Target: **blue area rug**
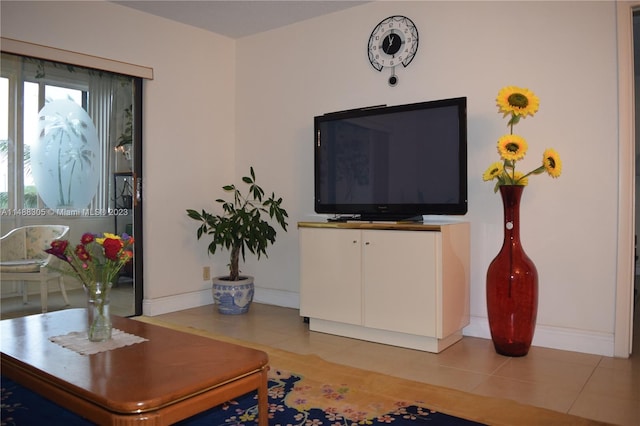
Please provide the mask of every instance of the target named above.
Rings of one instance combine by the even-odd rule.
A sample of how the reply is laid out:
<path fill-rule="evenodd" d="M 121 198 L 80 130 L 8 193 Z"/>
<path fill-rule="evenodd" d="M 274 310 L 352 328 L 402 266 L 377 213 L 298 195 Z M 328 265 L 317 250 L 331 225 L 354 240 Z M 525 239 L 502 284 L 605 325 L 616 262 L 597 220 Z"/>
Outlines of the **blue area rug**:
<path fill-rule="evenodd" d="M 269 425 L 278 426 L 292 425 L 309 426 L 395 425 L 468 426 L 481 424 L 430 410 L 421 406 L 398 403 L 395 409 L 384 414 L 371 417 L 370 413 L 362 411 L 336 408 L 349 389 L 328 387 L 323 388 L 322 398 L 327 403 L 321 408 L 314 407 L 310 399 L 305 398 L 305 390 L 300 385 L 301 377 L 290 373 L 273 370 L 269 380 Z M 77 426 L 94 424 L 59 406 L 5 377 L 1 377 L 1 406 L 0 417 L 2 426 L 19 425 Z M 177 423 L 183 426 L 197 426 L 201 425 L 214 426 L 252 426 L 257 424 L 257 393 L 253 392 Z"/>

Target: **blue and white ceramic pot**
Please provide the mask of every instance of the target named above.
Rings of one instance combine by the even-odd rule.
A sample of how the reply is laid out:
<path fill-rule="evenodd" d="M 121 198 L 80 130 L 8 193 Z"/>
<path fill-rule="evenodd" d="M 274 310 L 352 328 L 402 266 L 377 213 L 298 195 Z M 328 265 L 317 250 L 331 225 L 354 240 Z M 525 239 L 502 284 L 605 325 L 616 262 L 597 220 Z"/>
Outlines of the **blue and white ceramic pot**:
<path fill-rule="evenodd" d="M 254 296 L 254 277 L 250 276 L 243 276 L 237 281 L 230 281 L 226 277 L 216 277 L 212 279 L 213 283 L 212 289 L 214 301 L 217 306 L 220 313 L 234 315 L 247 313 Z"/>

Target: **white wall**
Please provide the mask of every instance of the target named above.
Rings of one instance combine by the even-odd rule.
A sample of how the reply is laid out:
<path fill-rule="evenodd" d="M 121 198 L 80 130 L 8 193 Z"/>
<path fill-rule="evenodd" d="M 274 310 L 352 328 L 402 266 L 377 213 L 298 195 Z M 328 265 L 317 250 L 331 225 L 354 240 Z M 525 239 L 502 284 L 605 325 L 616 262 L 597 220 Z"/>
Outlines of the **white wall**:
<path fill-rule="evenodd" d="M 492 192 L 493 184 L 481 181 L 482 172 L 498 158 L 494 143 L 507 130 L 505 121 L 497 111 L 494 98 L 504 85 L 518 85 L 531 88 L 542 100 L 538 115 L 524 120 L 515 129 L 528 139 L 531 150 L 523 163 L 527 171 L 539 166 L 544 148 L 557 148 L 564 163 L 563 175 L 555 181 L 546 175 L 532 177 L 523 197 L 521 230 L 524 247 L 537 266 L 540 278 L 540 304 L 535 344 L 612 354 L 616 265 L 617 150 L 615 4 L 608 2 L 376 2 L 237 41 L 237 163 L 239 172 L 253 164 L 263 180 L 283 193 L 294 222 L 313 219 L 313 185 L 312 116 L 327 112 L 370 105 L 404 103 L 461 96 L 468 96 L 469 134 L 469 212 L 466 218 L 472 224 L 471 307 L 474 322 L 464 332 L 488 338 L 484 289 L 486 269 L 502 243 L 502 210 L 500 197 Z M 388 71 L 377 72 L 368 64 L 366 49 L 369 33 L 381 19 L 396 14 L 406 15 L 414 21 L 420 33 L 419 53 L 407 69 L 398 69 L 399 85 L 393 88 L 387 86 Z M 270 262 L 248 263 L 263 286 L 295 292 L 298 288 L 297 230 L 293 227 L 270 252 Z"/>
<path fill-rule="evenodd" d="M 488 165 L 498 159 L 494 143 L 506 130 L 506 121 L 496 112 L 495 95 L 505 84 L 530 87 L 542 99 L 539 113 L 518 125 L 517 130 L 529 140 L 530 152 L 524 163 L 527 170 L 537 166 L 544 148 L 555 147 L 564 161 L 563 175 L 556 181 L 546 176 L 533 176 L 523 198 L 521 231 L 524 248 L 537 265 L 540 277 L 540 303 L 535 344 L 596 353 L 612 354 L 615 305 L 617 193 L 616 36 L 615 2 L 376 2 L 236 41 L 107 3 L 40 3 L 36 6 L 3 1 L 1 35 L 154 67 L 155 79 L 145 85 L 145 297 L 149 314 L 208 302 L 200 270 L 206 264 L 214 265 L 214 273 L 222 273 L 227 259 L 207 259 L 204 242 L 194 242 L 194 225 L 184 216 L 184 209 L 212 206 L 220 186 L 240 177 L 254 165 L 260 185 L 283 196 L 291 217 L 289 233 L 280 233 L 266 260 L 250 261 L 241 269 L 257 277 L 257 298 L 285 305 L 297 303 L 299 263 L 296 221 L 313 219 L 312 116 L 331 111 L 384 103 L 389 105 L 467 95 L 469 123 L 469 214 L 472 229 L 471 300 L 472 325 L 464 332 L 488 338 L 483 281 L 488 264 L 501 248 L 501 200 L 480 177 Z M 394 89 L 387 85 L 388 72 L 378 73 L 367 63 L 366 48 L 369 33 L 380 20 L 393 14 L 405 14 L 415 22 L 420 32 L 419 53 L 407 69 L 398 69 L 399 83 Z M 236 62 L 219 59 L 235 56 Z"/>

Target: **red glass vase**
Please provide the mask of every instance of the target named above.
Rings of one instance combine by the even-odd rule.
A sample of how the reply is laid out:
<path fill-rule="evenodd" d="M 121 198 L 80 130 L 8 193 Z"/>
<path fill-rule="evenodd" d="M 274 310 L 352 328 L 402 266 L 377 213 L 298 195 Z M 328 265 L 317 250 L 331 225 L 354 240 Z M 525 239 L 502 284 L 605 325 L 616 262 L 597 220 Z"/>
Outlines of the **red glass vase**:
<path fill-rule="evenodd" d="M 538 300 L 538 275 L 535 265 L 523 250 L 520 240 L 520 221 L 519 214 L 520 202 L 524 186 L 514 185 L 503 185 L 499 187 L 504 209 L 504 240 L 501 250 L 489 266 L 487 273 L 486 290 L 488 316 L 492 340 L 497 353 L 508 356 L 516 357 L 526 355 L 530 348 L 536 324 Z"/>

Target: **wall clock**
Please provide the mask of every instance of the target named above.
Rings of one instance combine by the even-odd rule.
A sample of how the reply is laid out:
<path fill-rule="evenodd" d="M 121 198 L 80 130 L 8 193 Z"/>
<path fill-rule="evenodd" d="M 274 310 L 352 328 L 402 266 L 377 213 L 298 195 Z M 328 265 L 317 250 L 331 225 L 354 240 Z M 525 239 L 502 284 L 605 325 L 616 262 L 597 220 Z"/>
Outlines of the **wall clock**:
<path fill-rule="evenodd" d="M 414 58 L 417 51 L 419 38 L 417 28 L 411 19 L 400 15 L 395 15 L 382 20 L 373 30 L 369 38 L 368 45 L 368 55 L 370 63 L 376 70 L 380 71 L 384 68 L 391 68 L 391 76 L 388 81 L 390 86 L 395 86 L 399 80 L 395 74 L 395 67 L 401 63 L 406 68 Z"/>

